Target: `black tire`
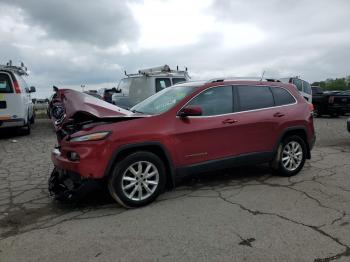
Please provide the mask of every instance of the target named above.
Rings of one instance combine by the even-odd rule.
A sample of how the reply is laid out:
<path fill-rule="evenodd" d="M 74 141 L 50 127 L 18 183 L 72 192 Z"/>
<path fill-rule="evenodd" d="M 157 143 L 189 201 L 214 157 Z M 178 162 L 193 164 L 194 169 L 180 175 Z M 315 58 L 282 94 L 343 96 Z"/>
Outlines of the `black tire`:
<path fill-rule="evenodd" d="M 318 105 L 314 105 L 314 109 L 313 113 L 314 117 L 318 118 L 316 117 L 322 117 L 322 114 L 321 113 Z"/>
<path fill-rule="evenodd" d="M 307 152 L 307 148 L 304 140 L 300 137 L 296 135 L 291 135 L 293 136 L 286 137 L 280 144 L 273 162 L 272 167 L 275 173 L 279 175 L 289 177 L 298 174 L 305 164 Z M 283 152 L 286 146 L 292 142 L 295 142 L 300 145 L 302 153 L 302 155 L 299 166 L 294 170 L 290 170 L 286 168 L 282 161 Z"/>
<path fill-rule="evenodd" d="M 26 135 L 30 135 L 31 133 L 31 122 L 28 118 L 27 123 L 23 128 L 23 134 Z"/>
<path fill-rule="evenodd" d="M 339 117 L 339 113 L 338 112 L 334 112 L 329 115 L 334 118 L 338 118 Z"/>
<path fill-rule="evenodd" d="M 33 114 L 30 120 L 30 122 L 32 125 L 35 124 L 35 114 L 33 111 Z"/>
<path fill-rule="evenodd" d="M 157 198 L 159 194 L 163 192 L 165 187 L 166 181 L 166 176 L 164 163 L 162 161 L 158 156 L 150 152 L 143 151 L 139 151 L 131 154 L 127 156 L 118 163 L 115 167 L 108 181 L 108 188 L 111 195 L 118 203 L 127 208 L 134 208 L 144 206 L 152 202 Z M 158 173 L 158 184 L 155 186 L 154 191 L 151 195 L 144 199 L 140 200 L 134 200 L 127 196 L 127 193 L 123 189 L 123 181 L 122 179 L 124 174 L 128 169 L 130 167 L 138 162 L 151 163 L 157 169 Z M 139 187 L 141 182 L 136 182 L 139 183 Z M 140 190 L 144 193 L 143 189 Z M 147 184 L 147 178 L 146 181 Z"/>

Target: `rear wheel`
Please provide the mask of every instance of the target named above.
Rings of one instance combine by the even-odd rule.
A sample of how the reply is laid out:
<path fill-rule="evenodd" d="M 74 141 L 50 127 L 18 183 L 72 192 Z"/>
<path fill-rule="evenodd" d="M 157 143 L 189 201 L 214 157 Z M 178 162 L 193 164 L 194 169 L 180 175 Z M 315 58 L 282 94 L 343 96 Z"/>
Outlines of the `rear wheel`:
<path fill-rule="evenodd" d="M 26 124 L 23 128 L 23 131 L 24 135 L 30 135 L 31 131 L 31 121 L 32 120 L 28 119 Z"/>
<path fill-rule="evenodd" d="M 119 203 L 125 207 L 130 208 L 144 206 L 154 201 L 157 197 L 164 189 L 166 180 L 165 175 L 165 168 L 163 163 L 158 156 L 150 152 L 140 151 L 129 155 L 119 162 L 115 168 L 108 182 L 108 186 L 111 196 Z"/>
<path fill-rule="evenodd" d="M 275 170 L 279 175 L 286 176 L 292 176 L 298 174 L 303 167 L 305 163 L 307 151 L 306 145 L 303 139 L 297 135 L 293 135 L 284 139 L 280 145 L 276 157 L 275 161 L 276 163 Z"/>

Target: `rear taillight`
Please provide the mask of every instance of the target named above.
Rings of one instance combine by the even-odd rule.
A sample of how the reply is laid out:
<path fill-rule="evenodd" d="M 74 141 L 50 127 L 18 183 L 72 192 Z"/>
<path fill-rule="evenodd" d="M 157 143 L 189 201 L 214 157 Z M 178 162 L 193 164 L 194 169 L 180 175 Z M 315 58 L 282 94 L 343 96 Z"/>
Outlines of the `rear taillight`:
<path fill-rule="evenodd" d="M 21 90 L 19 85 L 16 79 L 15 81 L 14 79 L 13 84 L 15 91 L 15 93 L 21 93 Z"/>
<path fill-rule="evenodd" d="M 314 110 L 314 105 L 311 103 L 309 103 L 309 108 L 312 113 Z"/>
<path fill-rule="evenodd" d="M 333 102 L 334 104 L 334 96 L 330 96 L 328 102 L 332 104 Z"/>

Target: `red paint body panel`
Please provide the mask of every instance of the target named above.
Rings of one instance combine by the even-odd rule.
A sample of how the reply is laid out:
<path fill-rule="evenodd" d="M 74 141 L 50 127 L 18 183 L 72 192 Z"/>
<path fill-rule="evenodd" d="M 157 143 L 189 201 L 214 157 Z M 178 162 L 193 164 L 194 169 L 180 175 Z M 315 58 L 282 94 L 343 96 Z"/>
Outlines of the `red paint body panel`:
<path fill-rule="evenodd" d="M 175 169 L 189 165 L 222 158 L 258 152 L 273 152 L 283 132 L 290 127 L 302 127 L 307 131 L 308 141 L 312 141 L 314 137 L 313 119 L 307 102 L 299 94 L 294 85 L 271 82 L 241 81 L 226 81 L 221 83 L 210 83 L 202 85 L 190 95 L 184 98 L 181 102 L 165 113 L 158 115 L 143 117 L 131 120 L 99 125 L 73 134 L 74 137 L 101 131 L 111 131 L 111 133 L 105 140 L 92 142 L 69 142 L 66 137 L 60 142 L 61 156 L 53 154 L 52 159 L 55 166 L 64 169 L 78 173 L 84 177 L 101 178 L 105 175 L 108 165 L 113 158 L 113 154 L 124 145 L 148 142 L 158 142 L 165 148 Z M 218 85 L 258 85 L 279 86 L 285 88 L 296 98 L 297 104 L 244 112 L 237 112 L 220 116 L 183 118 L 177 117 L 177 113 L 190 99 L 203 90 Z M 134 113 L 113 106 L 89 96 L 82 97 L 79 92 L 65 90 L 60 93 L 67 115 L 71 116 L 78 111 L 84 111 L 99 117 L 132 117 Z M 74 162 L 67 159 L 67 154 L 71 151 L 77 152 L 80 156 L 80 161 Z M 230 123 L 225 123 L 225 120 L 235 120 Z"/>
<path fill-rule="evenodd" d="M 76 112 L 85 112 L 93 115 L 99 118 L 121 116 L 127 116 L 132 114 L 130 111 L 120 108 L 102 100 L 98 100 L 90 95 L 73 90 L 69 89 L 59 89 L 58 92 L 59 97 L 65 108 L 65 112 L 67 116 L 67 118 L 71 118 Z"/>

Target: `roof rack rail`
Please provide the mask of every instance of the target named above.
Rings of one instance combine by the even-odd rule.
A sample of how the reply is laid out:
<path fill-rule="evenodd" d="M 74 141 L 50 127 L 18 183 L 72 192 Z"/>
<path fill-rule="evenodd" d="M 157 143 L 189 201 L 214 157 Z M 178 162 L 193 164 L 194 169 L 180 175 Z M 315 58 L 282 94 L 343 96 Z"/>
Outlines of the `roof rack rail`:
<path fill-rule="evenodd" d="M 185 67 L 185 70 L 179 70 L 179 68 L 177 65 L 176 70 L 172 70 L 168 65 L 165 65 L 161 66 L 138 70 L 138 73 L 128 74 L 127 73 L 125 70 L 124 73 L 127 77 L 136 76 L 141 76 L 141 75 L 145 76 L 149 76 L 156 75 L 162 73 L 183 73 L 187 75 L 190 78 L 188 74 L 188 69 L 189 68 Z"/>
<path fill-rule="evenodd" d="M 207 83 L 222 82 L 226 80 L 240 80 L 245 81 L 243 80 L 252 81 L 259 81 L 276 82 L 280 82 L 280 80 L 272 78 L 268 78 L 254 77 L 224 77 L 222 78 L 216 78 L 208 80 Z"/>
<path fill-rule="evenodd" d="M 16 66 L 12 65 L 12 60 L 8 60 L 10 61 L 5 64 L 7 65 L 0 65 L 0 70 L 6 70 L 10 71 L 15 72 L 20 75 L 24 75 L 28 76 L 28 72 L 27 67 L 23 64 L 25 63 L 21 62 L 20 66 Z"/>

